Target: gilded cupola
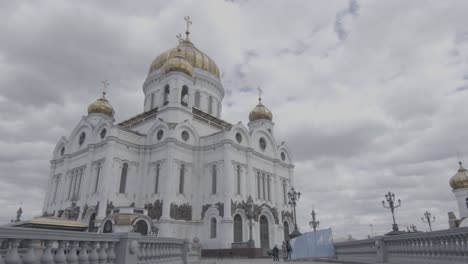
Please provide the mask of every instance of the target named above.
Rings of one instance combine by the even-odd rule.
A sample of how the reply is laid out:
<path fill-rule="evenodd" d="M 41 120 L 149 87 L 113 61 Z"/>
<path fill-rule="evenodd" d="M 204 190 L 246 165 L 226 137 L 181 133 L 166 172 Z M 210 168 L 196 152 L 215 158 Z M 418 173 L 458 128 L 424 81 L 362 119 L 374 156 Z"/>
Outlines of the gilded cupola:
<path fill-rule="evenodd" d="M 454 190 L 457 189 L 468 188 L 468 172 L 463 166 L 461 160 L 459 163 L 460 167 L 458 171 L 450 180 L 450 185 Z"/>
<path fill-rule="evenodd" d="M 263 105 L 261 101 L 261 97 L 259 97 L 259 101 L 258 103 L 252 111 L 250 112 L 249 117 L 249 121 L 252 122 L 256 120 L 265 119 L 271 121 L 273 116 L 271 111 L 265 106 Z"/>
<path fill-rule="evenodd" d="M 163 64 L 162 68 L 164 73 L 167 73 L 171 71 L 178 71 L 186 74 L 192 77 L 193 75 L 193 66 L 182 56 L 181 51 L 182 50 L 178 49 L 178 54 L 174 57 L 168 60 Z"/>
<path fill-rule="evenodd" d="M 109 102 L 105 97 L 106 93 L 105 91 L 108 87 L 110 83 L 106 80 L 102 81 L 103 87 L 102 97 L 96 100 L 96 101 L 89 105 L 88 110 L 88 114 L 97 113 L 99 113 L 104 114 L 108 116 L 113 117 L 115 112 L 112 106 Z"/>
<path fill-rule="evenodd" d="M 190 72 L 188 65 L 189 63 L 192 68 L 197 68 L 209 73 L 219 80 L 220 76 L 219 69 L 215 62 L 207 55 L 194 46 L 189 37 L 189 26 L 191 23 L 190 19 L 186 17 L 187 24 L 186 37 L 184 40 L 180 34 L 177 36 L 179 39 L 179 43 L 176 47 L 166 51 L 156 57 L 150 66 L 149 73 L 162 69 L 165 73 L 167 68 L 172 69 L 176 69 L 185 73 Z M 177 57 L 179 59 L 172 60 Z"/>

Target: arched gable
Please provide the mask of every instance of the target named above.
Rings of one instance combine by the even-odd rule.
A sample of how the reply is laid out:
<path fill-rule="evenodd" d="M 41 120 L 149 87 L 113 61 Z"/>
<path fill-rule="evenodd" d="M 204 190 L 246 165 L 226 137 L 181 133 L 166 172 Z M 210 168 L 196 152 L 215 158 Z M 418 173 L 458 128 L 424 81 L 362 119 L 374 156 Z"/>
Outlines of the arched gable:
<path fill-rule="evenodd" d="M 257 129 L 252 133 L 251 137 L 250 146 L 258 152 L 266 155 L 272 157 L 277 157 L 277 153 L 278 153 L 276 140 L 274 138 L 267 130 L 263 129 Z M 261 137 L 265 139 L 267 144 L 265 150 L 262 150 L 260 146 L 260 141 Z"/>
<path fill-rule="evenodd" d="M 148 134 L 147 132 L 146 144 L 153 144 L 159 142 L 163 140 L 168 136 L 169 132 L 169 127 L 167 123 L 160 119 L 159 118 L 151 128 L 150 128 Z M 160 139 L 157 138 L 157 132 L 161 130 L 163 131 L 162 138 Z"/>
<path fill-rule="evenodd" d="M 64 154 L 69 152 L 68 147 L 68 141 L 63 135 L 57 143 L 53 151 L 53 158 L 56 159 L 62 157 L 61 152 L 63 146 L 64 148 Z"/>
<path fill-rule="evenodd" d="M 88 145 L 89 144 L 94 143 L 96 140 L 93 133 L 93 129 L 92 125 L 83 118 L 82 118 L 78 125 L 75 128 L 71 134 L 69 138 L 69 140 L 68 147 L 70 152 L 72 152 L 84 147 Z M 79 145 L 79 138 L 82 132 L 86 132 L 86 137 L 84 141 L 82 146 Z"/>
<path fill-rule="evenodd" d="M 112 126 L 112 123 L 107 120 L 102 119 L 97 125 L 94 129 L 93 134 L 93 139 L 95 139 L 95 142 L 98 142 L 102 140 L 101 135 L 102 130 L 105 128 L 106 130 L 106 136 L 109 135 L 110 130 Z"/>
<path fill-rule="evenodd" d="M 285 142 L 282 142 L 278 147 L 278 154 L 277 158 L 281 160 L 281 161 L 290 164 L 292 164 L 294 159 L 289 148 Z M 283 161 L 281 155 L 282 152 L 286 153 L 285 154 L 285 160 Z"/>
<path fill-rule="evenodd" d="M 181 142 L 192 145 L 198 145 L 199 141 L 199 135 L 195 128 L 190 122 L 186 120 L 185 122 L 178 124 L 176 128 L 175 129 L 175 133 L 174 137 Z M 188 131 L 189 136 L 187 140 L 183 139 L 182 134 L 184 131 Z"/>
<path fill-rule="evenodd" d="M 251 139 L 250 136 L 248 129 L 240 122 L 237 123 L 237 124 L 233 126 L 227 135 L 227 138 L 231 140 L 236 144 L 238 144 L 246 147 L 250 146 Z M 242 138 L 240 144 L 237 137 L 238 132 L 240 134 Z"/>

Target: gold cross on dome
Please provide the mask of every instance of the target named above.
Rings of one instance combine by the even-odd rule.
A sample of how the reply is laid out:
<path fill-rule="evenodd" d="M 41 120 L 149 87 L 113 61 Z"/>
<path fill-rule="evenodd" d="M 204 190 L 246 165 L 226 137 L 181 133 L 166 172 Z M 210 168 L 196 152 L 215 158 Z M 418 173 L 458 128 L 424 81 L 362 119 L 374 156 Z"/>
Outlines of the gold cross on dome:
<path fill-rule="evenodd" d="M 258 91 L 259 97 L 258 98 L 260 102 L 261 100 L 261 98 L 263 91 L 260 87 L 259 85 L 257 89 Z"/>
<path fill-rule="evenodd" d="M 189 27 L 192 23 L 192 22 L 189 16 L 185 16 L 187 17 L 184 17 L 184 19 L 186 22 L 186 36 L 188 39 L 189 33 L 190 35 Z"/>
<path fill-rule="evenodd" d="M 102 92 L 104 98 L 106 94 L 106 92 L 107 90 L 110 85 L 110 84 L 107 80 L 104 80 L 100 82 L 103 84 L 103 90 Z"/>

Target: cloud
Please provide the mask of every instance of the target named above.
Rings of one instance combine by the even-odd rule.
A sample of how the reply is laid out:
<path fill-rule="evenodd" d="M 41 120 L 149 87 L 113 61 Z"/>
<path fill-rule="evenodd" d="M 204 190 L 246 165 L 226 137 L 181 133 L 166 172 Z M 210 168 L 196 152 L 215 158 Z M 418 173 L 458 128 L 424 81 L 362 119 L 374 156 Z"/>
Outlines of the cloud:
<path fill-rule="evenodd" d="M 193 22 L 191 37 L 196 46 L 217 61 L 226 93 L 223 103 L 223 119 L 233 123 L 247 122 L 248 114 L 257 102 L 256 86 L 261 86 L 264 92 L 262 102 L 273 111 L 277 141 L 285 141 L 291 148 L 295 163 L 296 186 L 303 193 L 298 208 L 298 223 L 302 231 L 307 231 L 313 205 L 323 228 L 331 225 L 336 238 L 350 233 L 357 238 L 367 237 L 372 223 L 376 234 L 382 234 L 391 229 L 391 215 L 380 205 L 384 194 L 390 190 L 403 200 L 402 207 L 397 210 L 397 221 L 403 226 L 415 224 L 422 230 L 428 229 L 420 220 L 424 211 L 429 210 L 436 216 L 435 229 L 448 228 L 447 211 L 458 211 L 447 180 L 458 170 L 456 152 L 460 152 L 462 161 L 468 157 L 465 144 L 468 125 L 465 91 L 468 70 L 467 3 L 463 1 L 437 1 L 425 3 L 402 1 L 327 1 L 318 5 L 311 1 L 272 2 L 268 1 L 188 1 L 166 2 L 143 1 L 136 5 L 124 2 L 100 1 L 65 2 L 51 0 L 38 2 L 3 1 L 0 5 L 0 13 L 4 21 L 0 25 L 0 146 L 4 151 L 0 155 L 0 204 L 4 209 L 0 215 L 0 222 L 9 222 L 22 200 L 26 218 L 40 213 L 49 170 L 49 161 L 53 148 L 61 136 L 68 136 L 88 107 L 99 95 L 103 78 L 110 81 L 109 100 L 116 110 L 116 119 L 120 121 L 141 112 L 143 108 L 142 84 L 154 57 L 177 44 L 176 34 L 184 30 L 183 16 L 191 15 Z"/>

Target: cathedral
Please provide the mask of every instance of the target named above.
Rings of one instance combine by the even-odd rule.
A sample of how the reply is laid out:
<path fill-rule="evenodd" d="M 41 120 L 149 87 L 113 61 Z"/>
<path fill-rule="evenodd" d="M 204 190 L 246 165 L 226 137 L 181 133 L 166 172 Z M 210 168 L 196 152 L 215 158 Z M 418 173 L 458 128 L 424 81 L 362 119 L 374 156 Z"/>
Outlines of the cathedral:
<path fill-rule="evenodd" d="M 243 248 L 251 236 L 256 248 L 270 249 L 286 240 L 293 229 L 292 207 L 288 204 L 288 193 L 294 182 L 293 171 L 294 167 L 290 150 L 284 142 L 278 143 L 275 137 L 273 114 L 263 103 L 260 95 L 249 115 L 249 122 L 245 125 L 241 122 L 231 123 L 222 119 L 222 103 L 225 93 L 221 80 L 219 68 L 211 58 L 196 47 L 189 37 L 190 21 L 188 17 L 185 37 L 179 36 L 178 45 L 158 55 L 151 63 L 148 75 L 143 84 L 143 112 L 127 120 L 117 122 L 114 118 L 114 109 L 105 94 L 87 107 L 87 115 L 83 116 L 69 136 L 60 138 L 53 152 L 48 183 L 48 188 L 43 207 L 43 216 L 76 221 L 86 225 L 88 232 L 139 232 L 143 234 L 199 240 L 204 250 Z M 253 203 L 247 203 L 249 197 L 253 198 Z"/>

